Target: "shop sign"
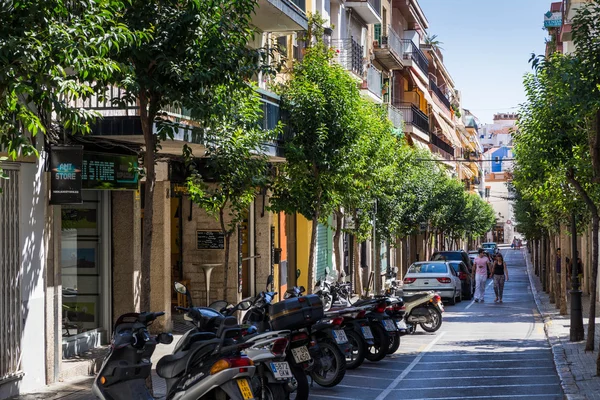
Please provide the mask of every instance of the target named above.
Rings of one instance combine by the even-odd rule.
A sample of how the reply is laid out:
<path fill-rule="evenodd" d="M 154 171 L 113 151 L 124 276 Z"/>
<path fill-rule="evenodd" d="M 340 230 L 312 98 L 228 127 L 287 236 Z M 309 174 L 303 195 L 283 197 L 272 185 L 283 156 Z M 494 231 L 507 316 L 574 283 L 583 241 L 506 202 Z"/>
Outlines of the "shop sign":
<path fill-rule="evenodd" d="M 197 230 L 197 250 L 222 250 L 225 248 L 224 243 L 224 233 L 219 231 L 203 231 Z"/>
<path fill-rule="evenodd" d="M 104 153 L 84 152 L 83 157 L 82 180 L 84 189 L 109 190 L 125 189 L 138 190 L 139 173 L 137 172 L 138 164 L 137 156 L 131 155 L 124 155 Z"/>
<path fill-rule="evenodd" d="M 52 146 L 50 157 L 51 187 L 51 193 L 50 204 L 58 205 L 61 204 L 82 204 L 81 194 L 82 184 L 82 168 L 83 146 L 74 145 L 72 146 Z"/>
<path fill-rule="evenodd" d="M 562 12 L 555 12 L 553 13 L 549 11 L 548 12 L 544 14 L 544 27 L 547 28 L 551 28 L 558 27 L 562 26 Z"/>

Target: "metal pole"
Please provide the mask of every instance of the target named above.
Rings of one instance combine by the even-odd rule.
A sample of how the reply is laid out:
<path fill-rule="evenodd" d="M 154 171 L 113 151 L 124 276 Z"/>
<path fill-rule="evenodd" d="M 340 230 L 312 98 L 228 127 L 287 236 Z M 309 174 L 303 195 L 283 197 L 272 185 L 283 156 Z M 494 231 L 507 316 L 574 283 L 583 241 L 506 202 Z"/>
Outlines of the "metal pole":
<path fill-rule="evenodd" d="M 578 265 L 577 239 L 576 220 L 576 216 L 574 212 L 572 214 L 571 227 L 572 253 L 571 257 L 572 271 L 572 290 L 570 291 L 571 297 L 571 310 L 570 333 L 570 341 L 574 342 L 584 340 L 584 331 L 582 309 L 582 293 L 580 289 Z"/>

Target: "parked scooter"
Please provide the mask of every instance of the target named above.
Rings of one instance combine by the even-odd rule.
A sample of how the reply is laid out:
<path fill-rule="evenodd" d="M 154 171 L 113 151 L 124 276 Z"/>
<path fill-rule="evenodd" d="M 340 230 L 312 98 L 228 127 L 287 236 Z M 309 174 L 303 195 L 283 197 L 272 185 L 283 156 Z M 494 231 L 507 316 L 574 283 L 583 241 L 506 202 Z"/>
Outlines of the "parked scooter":
<path fill-rule="evenodd" d="M 370 306 L 364 307 L 336 307 L 329 310 L 326 314 L 327 317 L 334 318 L 343 318 L 341 325 L 345 332 L 348 339 L 348 343 L 350 347 L 350 351 L 346 353 L 346 369 L 354 369 L 359 367 L 364 361 L 368 346 L 372 346 L 374 342 L 369 322 L 366 318 L 366 313 Z"/>
<path fill-rule="evenodd" d="M 445 310 L 440 296 L 433 291 L 424 291 L 415 293 L 409 296 L 404 296 L 405 316 L 405 320 L 409 333 L 414 333 L 418 324 L 423 330 L 427 332 L 435 332 L 442 326 L 442 314 Z"/>
<path fill-rule="evenodd" d="M 215 326 L 217 333 L 199 332 L 200 337 L 189 338 L 188 345 L 177 354 L 165 356 L 159 360 L 156 370 L 158 375 L 167 380 L 167 399 L 190 400 L 227 397 L 233 400 L 245 400 L 254 399 L 249 380 L 253 376 L 255 368 L 252 361 L 240 352 L 251 343 L 238 344 L 234 341 L 241 334 L 236 319 L 206 315 L 202 318 L 204 327 L 210 330 Z M 150 400 L 154 398 L 146 385 L 146 380 L 150 377 L 152 364 L 150 360 L 157 344 L 169 344 L 174 339 L 170 333 L 164 333 L 154 336 L 149 334 L 148 327 L 156 318 L 163 316 L 164 312 L 155 313 L 131 313 L 120 316 L 115 324 L 111 347 L 93 383 L 92 392 L 97 398 L 105 400 L 138 399 Z M 203 313 L 200 309 L 193 313 Z"/>
<path fill-rule="evenodd" d="M 254 344 L 245 351 L 256 367 L 256 372 L 252 380 L 252 389 L 258 399 L 269 400 L 285 399 L 289 395 L 286 391 L 293 376 L 289 364 L 285 359 L 291 331 L 287 330 L 273 331 L 258 333 L 258 329 L 252 325 L 245 325 L 242 330 L 245 340 L 251 340 Z M 247 298 L 235 306 L 229 305 L 218 310 L 225 315 L 232 316 L 240 310 L 249 310 L 253 305 L 253 298 Z M 223 300 L 211 303 L 210 307 L 217 307 L 223 304 Z M 272 280 L 271 275 L 267 282 L 267 289 Z"/>

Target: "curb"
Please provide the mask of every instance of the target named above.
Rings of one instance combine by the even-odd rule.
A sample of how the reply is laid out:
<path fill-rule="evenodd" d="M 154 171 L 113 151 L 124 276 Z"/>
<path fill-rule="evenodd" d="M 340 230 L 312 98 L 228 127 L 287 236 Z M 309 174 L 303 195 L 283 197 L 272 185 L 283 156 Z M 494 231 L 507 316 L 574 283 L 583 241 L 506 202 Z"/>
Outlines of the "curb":
<path fill-rule="evenodd" d="M 541 299 L 535 286 L 533 278 L 532 264 L 528 257 L 526 247 L 522 252 L 526 263 L 527 273 L 529 280 L 531 289 L 538 312 L 542 318 L 544 325 L 544 331 L 552 351 L 556 370 L 561 382 L 561 386 L 563 390 L 565 399 L 570 400 L 586 400 L 587 396 L 580 394 L 580 390 L 576 383 L 570 368 L 570 364 L 567 360 L 564 348 L 561 339 L 549 333 L 549 328 L 553 322 L 552 318 L 543 312 L 541 304 Z"/>

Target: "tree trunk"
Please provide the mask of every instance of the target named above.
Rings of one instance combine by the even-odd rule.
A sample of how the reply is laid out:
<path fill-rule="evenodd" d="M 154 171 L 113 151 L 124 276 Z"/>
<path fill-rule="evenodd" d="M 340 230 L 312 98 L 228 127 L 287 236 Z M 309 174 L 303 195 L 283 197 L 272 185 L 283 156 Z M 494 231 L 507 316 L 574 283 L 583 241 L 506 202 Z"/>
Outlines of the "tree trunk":
<path fill-rule="evenodd" d="M 548 236 L 549 240 L 550 247 L 549 257 L 549 261 L 548 265 L 549 271 L 549 283 L 548 287 L 549 291 L 549 301 L 551 304 L 556 303 L 555 294 L 556 272 L 556 258 L 555 253 L 556 255 L 556 250 L 555 241 L 551 232 L 550 231 Z"/>
<path fill-rule="evenodd" d="M 598 263 L 599 259 L 598 248 L 598 231 L 600 223 L 600 219 L 597 206 L 580 184 L 578 180 L 574 178 L 573 171 L 567 174 L 567 179 L 576 189 L 583 199 L 592 215 L 592 271 L 590 294 L 590 304 L 588 328 L 588 335 L 586 343 L 585 351 L 594 351 L 595 324 L 596 302 L 597 293 L 596 292 L 598 272 Z M 597 120 L 598 136 L 600 136 L 600 111 L 598 111 Z M 600 355 L 597 361 L 597 371 L 600 371 Z"/>
<path fill-rule="evenodd" d="M 149 100 L 145 93 L 141 92 L 139 97 L 140 109 L 140 120 L 143 133 L 145 146 L 144 165 L 146 174 L 145 179 L 144 204 L 142 254 L 141 277 L 141 288 L 140 311 L 145 312 L 149 312 L 151 307 L 151 274 L 153 227 L 153 200 L 155 189 L 156 176 L 155 169 L 155 136 L 153 133 L 153 128 L 154 116 L 148 110 Z"/>
<path fill-rule="evenodd" d="M 597 208 L 592 214 L 592 261 L 590 289 L 590 303 L 588 327 L 588 335 L 586 343 L 585 351 L 593 351 L 595 346 L 594 340 L 595 336 L 595 319 L 596 309 L 597 287 L 599 252 L 598 244 L 600 223 L 600 218 L 598 214 Z M 597 362 L 597 375 L 599 374 L 600 370 L 600 352 Z"/>
<path fill-rule="evenodd" d="M 315 256 L 317 236 L 318 220 L 318 212 L 314 213 L 312 220 L 311 239 L 309 253 L 308 268 L 308 272 L 307 283 L 308 287 L 307 290 L 309 294 L 313 293 L 315 282 L 315 276 L 314 278 L 315 270 Z"/>
<path fill-rule="evenodd" d="M 562 250 L 561 253 L 561 268 L 559 280 L 560 313 L 560 315 L 568 315 L 567 306 L 567 281 L 568 269 L 566 260 L 567 256 L 568 243 L 566 231 L 566 226 L 561 225 L 560 230 L 560 245 Z"/>
<path fill-rule="evenodd" d="M 340 208 L 335 211 L 336 219 L 336 226 L 334 235 L 333 240 L 334 250 L 334 254 L 335 262 L 338 273 L 338 280 L 342 281 L 341 280 L 341 274 L 343 270 L 342 259 L 340 249 L 342 245 L 341 241 L 342 235 L 342 230 L 343 214 Z"/>

